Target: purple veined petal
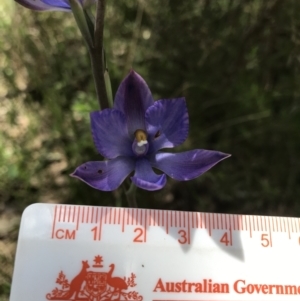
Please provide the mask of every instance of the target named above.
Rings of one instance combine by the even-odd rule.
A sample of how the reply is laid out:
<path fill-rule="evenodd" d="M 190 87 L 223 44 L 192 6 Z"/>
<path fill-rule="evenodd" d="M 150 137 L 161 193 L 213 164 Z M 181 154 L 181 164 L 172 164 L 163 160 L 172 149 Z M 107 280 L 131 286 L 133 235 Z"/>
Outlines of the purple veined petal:
<path fill-rule="evenodd" d="M 104 110 L 90 113 L 91 123 L 91 129 L 94 143 L 99 153 L 105 157 L 105 158 L 112 159 L 119 156 L 133 156 L 132 145 L 132 141 L 129 139 L 125 116 L 122 112 L 114 109 L 106 109 Z"/>
<path fill-rule="evenodd" d="M 185 141 L 188 135 L 189 125 L 189 121 L 187 109 L 186 102 L 184 98 L 178 98 L 176 99 L 165 99 L 157 101 L 150 107 L 147 110 L 145 116 L 147 128 L 147 132 L 149 135 L 149 141 L 152 148 L 148 150 L 151 153 L 163 148 L 171 148 L 181 144 Z"/>
<path fill-rule="evenodd" d="M 123 157 L 119 157 L 112 160 L 106 161 L 102 161 L 88 162 L 79 166 L 74 172 L 71 176 L 77 178 L 81 180 L 90 186 L 96 189 L 103 191 L 112 191 L 118 188 L 129 174 L 133 171 L 135 166 L 135 162 L 131 158 Z"/>
<path fill-rule="evenodd" d="M 70 4 L 68 0 L 43 0 L 41 1 L 48 5 L 59 9 L 70 9 Z"/>
<path fill-rule="evenodd" d="M 154 101 L 150 90 L 143 78 L 138 74 L 132 70 L 129 74 L 121 83 L 117 91 L 114 102 L 114 108 L 119 110 L 124 113 L 126 117 L 129 134 L 132 137 L 137 129 L 145 130 L 145 113 L 148 107 L 152 105 Z"/>
<path fill-rule="evenodd" d="M 199 176 L 211 168 L 219 162 L 231 156 L 231 155 L 216 151 L 197 149 L 199 150 L 193 150 L 180 153 L 170 153 L 160 152 L 151 158 L 150 162 L 152 167 L 154 167 L 162 171 L 172 178 L 180 181 L 184 181 L 193 179 Z"/>
<path fill-rule="evenodd" d="M 166 183 L 166 176 L 165 174 L 159 175 L 155 174 L 149 163 L 150 162 L 146 159 L 141 159 L 136 161 L 136 167 L 134 176 L 130 178 L 136 186 L 143 189 L 150 191 L 158 190 L 164 187 Z"/>
<path fill-rule="evenodd" d="M 60 7 L 62 8 L 55 7 L 51 5 L 49 5 L 40 0 L 15 0 L 16 2 L 25 7 L 29 9 L 40 11 L 48 11 L 55 10 L 66 11 L 70 12 L 71 11 L 70 7 L 64 7 L 66 8 Z"/>

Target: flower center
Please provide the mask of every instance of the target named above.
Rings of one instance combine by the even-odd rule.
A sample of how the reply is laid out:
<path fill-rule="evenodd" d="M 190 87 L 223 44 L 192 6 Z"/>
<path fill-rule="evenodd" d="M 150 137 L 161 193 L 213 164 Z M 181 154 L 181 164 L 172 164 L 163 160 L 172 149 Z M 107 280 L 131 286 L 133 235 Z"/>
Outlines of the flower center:
<path fill-rule="evenodd" d="M 145 131 L 140 129 L 135 132 L 135 137 L 134 141 L 132 145 L 132 149 L 134 153 L 138 156 L 144 155 L 147 153 L 149 146 L 147 139 L 147 135 Z"/>

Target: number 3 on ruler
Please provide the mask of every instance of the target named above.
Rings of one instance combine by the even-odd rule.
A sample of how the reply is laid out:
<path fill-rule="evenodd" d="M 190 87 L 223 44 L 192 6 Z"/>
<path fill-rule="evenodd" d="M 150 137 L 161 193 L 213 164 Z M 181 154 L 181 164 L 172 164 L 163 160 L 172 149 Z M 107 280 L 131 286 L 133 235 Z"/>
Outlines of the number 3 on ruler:
<path fill-rule="evenodd" d="M 180 239 L 178 239 L 178 242 L 181 244 L 186 244 L 188 240 L 187 238 L 187 234 L 185 230 L 182 229 L 178 231 L 179 236 L 180 234 Z"/>

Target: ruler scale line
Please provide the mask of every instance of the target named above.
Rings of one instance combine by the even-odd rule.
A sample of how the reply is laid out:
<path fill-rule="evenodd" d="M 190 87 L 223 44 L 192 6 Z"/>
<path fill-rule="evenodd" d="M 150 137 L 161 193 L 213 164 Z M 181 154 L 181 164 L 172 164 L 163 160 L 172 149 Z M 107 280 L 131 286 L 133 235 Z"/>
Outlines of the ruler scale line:
<path fill-rule="evenodd" d="M 64 211 L 63 218 L 63 222 L 66 222 L 66 215 L 67 209 L 66 211 L 66 206 L 63 206 L 63 210 L 64 208 L 63 213 Z"/>
<path fill-rule="evenodd" d="M 71 206 L 68 206 L 68 224 L 70 222 L 71 218 Z"/>
<path fill-rule="evenodd" d="M 239 230 L 238 229 L 238 222 L 236 218 L 236 215 L 234 214 L 232 215 L 233 223 L 233 231 Z"/>
<path fill-rule="evenodd" d="M 224 214 L 221 214 L 221 230 L 224 230 L 225 223 L 224 218 Z"/>
<path fill-rule="evenodd" d="M 282 221 L 283 220 L 279 219 L 279 226 L 280 232 L 283 232 L 282 228 L 283 229 L 282 225 Z"/>
<path fill-rule="evenodd" d="M 162 227 L 160 226 L 162 226 L 161 216 L 161 212 L 162 211 L 158 210 L 158 226 Z"/>
<path fill-rule="evenodd" d="M 72 216 L 72 221 L 74 224 L 75 220 L 76 208 L 74 205 L 72 208 L 73 209 L 72 212 L 73 213 Z"/>
<path fill-rule="evenodd" d="M 61 220 L 61 204 L 58 208 L 58 222 L 62 221 Z"/>
<path fill-rule="evenodd" d="M 211 216 L 209 213 L 207 217 L 208 217 L 208 225 L 209 235 L 210 237 L 212 232 L 211 227 Z"/>
<path fill-rule="evenodd" d="M 272 231 L 275 232 L 275 228 L 274 217 L 272 217 Z"/>
<path fill-rule="evenodd" d="M 92 207 L 90 221 L 90 223 L 94 223 L 94 209 L 96 208 Z"/>
<path fill-rule="evenodd" d="M 117 224 L 120 224 L 121 222 L 121 212 L 120 208 L 117 208 L 118 216 L 117 220 L 118 218 Z"/>
<path fill-rule="evenodd" d="M 235 217 L 235 215 L 231 215 L 231 219 L 233 223 L 233 229 L 235 232 L 236 228 Z"/>
<path fill-rule="evenodd" d="M 144 220 L 144 232 L 143 230 L 144 234 L 144 242 L 146 242 L 147 236 L 146 238 L 148 223 L 147 225 L 146 211 L 144 211 L 144 216 L 143 214 Z"/>
<path fill-rule="evenodd" d="M 97 207 L 96 210 L 95 223 L 98 223 L 99 219 L 99 207 Z"/>
<path fill-rule="evenodd" d="M 116 216 L 117 208 L 112 209 L 114 210 L 114 216 L 113 223 L 115 226 L 116 222 Z"/>
<path fill-rule="evenodd" d="M 236 214 L 233 215 L 233 216 L 236 228 L 235 230 L 239 231 L 240 230 L 239 227 L 239 222 L 238 218 Z"/>
<path fill-rule="evenodd" d="M 126 216 L 127 218 L 126 225 L 129 225 L 129 210 L 127 207 L 126 212 Z"/>
<path fill-rule="evenodd" d="M 109 210 L 109 224 L 113 223 L 112 222 L 112 208 L 107 209 Z"/>
<path fill-rule="evenodd" d="M 100 242 L 102 235 L 102 227 L 104 223 L 103 218 L 103 213 L 104 215 L 103 211 L 103 207 L 101 207 L 100 214 L 100 218 L 99 233 L 99 239 L 98 239 Z M 106 217 L 106 212 L 105 214 L 105 219 Z"/>
<path fill-rule="evenodd" d="M 80 229 L 79 228 L 80 218 L 80 214 L 81 206 L 78 206 L 78 209 L 76 223 L 76 230 Z"/>
<path fill-rule="evenodd" d="M 55 228 L 56 219 L 57 211 L 57 205 L 55 205 L 54 210 L 54 216 L 52 224 L 52 236 L 51 234 L 52 240 L 54 238 Z"/>
<path fill-rule="evenodd" d="M 124 232 L 125 228 L 125 210 L 123 210 L 122 219 L 122 232 Z"/>
<path fill-rule="evenodd" d="M 166 233 L 169 234 L 169 215 L 167 211 L 165 211 L 166 219 Z"/>
<path fill-rule="evenodd" d="M 87 207 L 82 207 L 83 211 L 82 209 L 81 218 L 81 223 L 85 223 L 84 222 L 85 208 Z"/>
<path fill-rule="evenodd" d="M 101 219 L 103 220 L 103 224 L 107 224 L 107 207 L 104 207 L 103 211 L 105 212 L 103 212 L 104 218 L 102 217 Z"/>
<path fill-rule="evenodd" d="M 134 209 L 135 223 L 136 227 L 138 224 L 138 215 L 139 211 L 138 208 L 136 208 Z"/>
<path fill-rule="evenodd" d="M 190 246 L 191 240 L 191 235 L 190 220 L 190 212 L 185 213 L 187 214 L 187 219 L 188 233 L 188 243 Z"/>
<path fill-rule="evenodd" d="M 256 225 L 255 227 L 256 223 L 256 217 L 255 216 L 251 216 L 252 218 L 251 217 L 252 227 L 253 231 L 256 231 Z"/>
<path fill-rule="evenodd" d="M 143 223 L 142 212 L 143 212 L 140 208 L 139 211 L 139 224 L 141 227 Z"/>
<path fill-rule="evenodd" d="M 294 233 L 294 227 L 293 223 L 294 225 L 294 220 L 292 219 L 290 220 L 289 221 L 291 229 L 291 232 Z"/>
<path fill-rule="evenodd" d="M 270 246 L 272 247 L 273 246 L 272 235 L 272 230 L 270 224 L 270 220 L 268 217 L 268 226 L 270 241 Z"/>
<path fill-rule="evenodd" d="M 90 207 L 88 207 L 87 210 L 86 218 L 85 223 L 88 223 L 90 212 Z"/>
<path fill-rule="evenodd" d="M 287 227 L 289 239 L 291 239 L 290 226 L 289 220 L 287 220 Z"/>

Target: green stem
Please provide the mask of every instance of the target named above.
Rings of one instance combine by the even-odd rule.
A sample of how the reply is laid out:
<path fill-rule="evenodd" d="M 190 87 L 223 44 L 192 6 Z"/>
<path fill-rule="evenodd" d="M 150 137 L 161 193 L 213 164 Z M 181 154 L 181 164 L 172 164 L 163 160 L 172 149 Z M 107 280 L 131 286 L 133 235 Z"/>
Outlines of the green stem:
<path fill-rule="evenodd" d="M 133 208 L 137 208 L 136 195 L 136 188 L 137 188 L 132 182 L 129 188 L 125 193 L 127 199 L 128 205 L 129 207 Z"/>
<path fill-rule="evenodd" d="M 109 105 L 107 95 L 105 82 L 104 75 L 105 69 L 103 57 L 103 33 L 104 27 L 105 5 L 105 0 L 98 0 L 97 3 L 96 16 L 94 36 L 94 45 L 91 47 L 89 47 L 89 51 L 91 60 L 92 68 L 95 84 L 98 101 L 101 109 L 109 108 Z"/>

